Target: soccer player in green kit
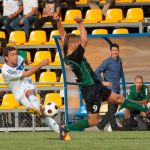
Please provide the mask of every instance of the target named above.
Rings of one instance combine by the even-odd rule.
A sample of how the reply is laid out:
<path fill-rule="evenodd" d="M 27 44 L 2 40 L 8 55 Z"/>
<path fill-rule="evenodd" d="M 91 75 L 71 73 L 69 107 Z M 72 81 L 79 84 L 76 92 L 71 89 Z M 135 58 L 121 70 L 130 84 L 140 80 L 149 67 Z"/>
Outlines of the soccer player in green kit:
<path fill-rule="evenodd" d="M 147 104 L 148 102 L 150 97 L 149 96 L 149 90 L 148 86 L 144 85 L 143 82 L 143 77 L 139 75 L 135 77 L 134 85 L 132 85 L 129 87 L 129 91 L 128 94 L 127 99 L 129 99 L 140 104 L 148 105 Z M 147 113 L 145 112 L 135 110 L 131 110 L 126 108 L 124 110 L 124 126 L 125 130 L 130 130 L 130 125 L 131 119 L 130 121 L 131 115 L 132 114 L 139 114 L 142 120 L 143 118 L 143 120 L 147 117 Z"/>
<path fill-rule="evenodd" d="M 98 79 L 96 75 L 93 71 L 90 65 L 84 56 L 85 48 L 87 44 L 88 39 L 87 38 L 87 33 L 82 19 L 78 17 L 75 17 L 74 20 L 79 24 L 80 34 L 80 40 L 77 35 L 71 33 L 67 34 L 66 33 L 62 25 L 59 16 L 57 19 L 57 25 L 62 43 L 63 44 L 64 60 L 65 64 L 69 65 L 72 70 L 75 74 L 77 78 L 77 82 L 81 84 L 81 89 L 82 95 L 85 101 L 88 115 L 88 118 L 84 120 L 80 120 L 65 127 L 66 130 L 71 131 L 82 131 L 86 128 L 93 126 L 97 126 L 98 129 L 99 119 L 99 111 L 101 104 L 101 102 L 107 100 L 110 102 L 119 104 L 123 107 L 130 109 L 139 110 L 145 112 L 148 110 L 148 107 L 144 105 L 136 103 L 127 99 L 125 100 L 123 96 L 118 94 L 113 93 L 113 92 L 103 85 Z"/>

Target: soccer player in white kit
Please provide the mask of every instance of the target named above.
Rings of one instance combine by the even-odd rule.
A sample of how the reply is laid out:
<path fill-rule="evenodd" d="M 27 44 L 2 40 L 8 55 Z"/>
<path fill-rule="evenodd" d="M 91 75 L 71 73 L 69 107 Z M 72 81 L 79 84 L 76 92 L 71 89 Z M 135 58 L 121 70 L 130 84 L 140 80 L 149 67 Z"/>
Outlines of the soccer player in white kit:
<path fill-rule="evenodd" d="M 6 47 L 4 51 L 5 64 L 2 67 L 2 75 L 6 83 L 14 95 L 17 101 L 27 108 L 27 109 L 30 113 L 34 113 L 34 114 L 42 119 L 48 126 L 52 128 L 55 132 L 60 133 L 60 127 L 53 118 L 44 115 L 44 114 L 39 101 L 36 96 L 35 90 L 35 86 L 32 82 L 32 80 L 28 77 L 35 73 L 42 67 L 49 64 L 49 60 L 47 59 L 45 59 L 39 63 L 39 64 L 32 68 L 26 71 L 24 69 L 24 59 L 20 56 L 18 56 L 17 50 L 13 47 Z"/>

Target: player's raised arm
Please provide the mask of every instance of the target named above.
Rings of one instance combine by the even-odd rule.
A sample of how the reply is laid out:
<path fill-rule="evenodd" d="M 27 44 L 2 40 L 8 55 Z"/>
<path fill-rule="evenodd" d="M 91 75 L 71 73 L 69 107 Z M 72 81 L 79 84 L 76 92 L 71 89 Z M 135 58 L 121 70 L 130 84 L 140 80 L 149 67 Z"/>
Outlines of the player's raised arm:
<path fill-rule="evenodd" d="M 80 38 L 82 46 L 85 48 L 86 45 L 88 40 L 87 37 L 87 32 L 83 23 L 83 22 L 82 18 L 78 17 L 75 17 L 74 20 L 79 24 L 80 32 Z"/>
<path fill-rule="evenodd" d="M 32 68 L 26 71 L 23 71 L 22 76 L 23 77 L 28 77 L 35 73 L 42 67 L 49 64 L 49 59 L 44 59 L 44 60 L 39 63 L 39 64 Z"/>
<path fill-rule="evenodd" d="M 58 28 L 61 40 L 63 43 L 64 45 L 64 41 L 66 33 L 66 32 L 62 24 L 61 25 L 60 17 L 58 15 L 57 18 L 54 19 L 57 20 L 57 28 Z"/>

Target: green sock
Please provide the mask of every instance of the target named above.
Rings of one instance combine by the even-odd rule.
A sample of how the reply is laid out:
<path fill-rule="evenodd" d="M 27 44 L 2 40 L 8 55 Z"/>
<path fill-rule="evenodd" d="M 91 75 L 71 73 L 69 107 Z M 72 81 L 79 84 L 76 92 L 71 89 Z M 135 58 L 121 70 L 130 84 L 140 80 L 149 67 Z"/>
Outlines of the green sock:
<path fill-rule="evenodd" d="M 73 123 L 65 127 L 67 130 L 72 131 L 83 131 L 84 129 L 89 127 L 89 124 L 87 119 L 85 120 L 80 120 L 75 123 Z"/>
<path fill-rule="evenodd" d="M 137 103 L 133 101 L 126 99 L 125 100 L 121 106 L 121 107 L 126 108 L 132 110 L 138 110 L 144 112 L 148 111 L 147 110 L 147 106 L 146 106 L 142 104 Z"/>

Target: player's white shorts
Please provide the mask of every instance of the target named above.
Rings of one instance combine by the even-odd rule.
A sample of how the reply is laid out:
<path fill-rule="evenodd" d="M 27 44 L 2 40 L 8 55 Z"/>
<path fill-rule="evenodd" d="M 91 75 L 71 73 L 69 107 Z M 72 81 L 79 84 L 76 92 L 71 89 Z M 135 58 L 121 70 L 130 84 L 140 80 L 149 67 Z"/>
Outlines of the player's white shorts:
<path fill-rule="evenodd" d="M 33 83 L 29 83 L 27 82 L 23 84 L 23 87 L 22 85 L 17 93 L 18 93 L 17 96 L 15 92 L 15 94 L 17 97 L 17 101 L 27 108 L 31 108 L 34 107 L 39 110 L 40 110 L 41 105 L 39 100 L 37 98 L 32 100 L 32 101 L 29 100 L 25 95 L 25 94 L 28 90 L 33 89 L 34 91 L 35 87 Z"/>

